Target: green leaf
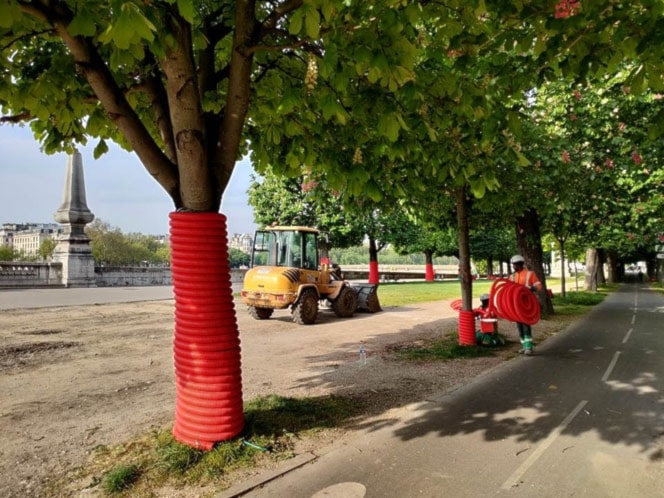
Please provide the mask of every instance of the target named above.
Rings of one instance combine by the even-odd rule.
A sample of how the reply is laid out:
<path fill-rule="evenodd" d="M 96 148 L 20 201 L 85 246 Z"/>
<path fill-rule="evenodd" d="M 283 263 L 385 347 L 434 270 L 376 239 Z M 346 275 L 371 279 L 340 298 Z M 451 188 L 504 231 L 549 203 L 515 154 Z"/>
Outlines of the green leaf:
<path fill-rule="evenodd" d="M 102 155 L 108 152 L 109 148 L 105 140 L 101 139 L 99 142 L 95 147 L 93 152 L 93 156 L 95 159 L 99 159 Z"/>
<path fill-rule="evenodd" d="M 192 0 L 177 0 L 177 4 L 179 12 L 185 20 L 191 24 L 193 24 L 195 17 L 195 9 Z"/>
<path fill-rule="evenodd" d="M 517 157 L 518 162 L 518 166 L 523 167 L 529 166 L 531 163 L 520 151 L 513 149 L 512 150 Z"/>
<path fill-rule="evenodd" d="M 315 9 L 308 9 L 307 13 L 305 17 L 305 24 L 306 34 L 309 38 L 313 39 L 317 39 L 319 37 L 320 25 L 320 16 L 319 12 Z"/>
<path fill-rule="evenodd" d="M 85 36 L 90 37 L 96 35 L 96 20 L 90 12 L 84 9 L 80 9 L 72 21 L 67 27 L 68 32 L 73 36 Z"/>
<path fill-rule="evenodd" d="M 322 3 L 320 8 L 324 18 L 327 22 L 332 21 L 335 15 L 336 11 L 334 4 L 331 1 L 327 0 Z"/>
<path fill-rule="evenodd" d="M 5 28 L 11 28 L 14 22 L 20 19 L 22 14 L 17 5 L 4 0 L 0 2 L 0 27 Z"/>
<path fill-rule="evenodd" d="M 289 33 L 293 35 L 297 35 L 301 33 L 304 17 L 303 9 L 300 8 L 291 15 L 289 24 L 288 29 Z"/>

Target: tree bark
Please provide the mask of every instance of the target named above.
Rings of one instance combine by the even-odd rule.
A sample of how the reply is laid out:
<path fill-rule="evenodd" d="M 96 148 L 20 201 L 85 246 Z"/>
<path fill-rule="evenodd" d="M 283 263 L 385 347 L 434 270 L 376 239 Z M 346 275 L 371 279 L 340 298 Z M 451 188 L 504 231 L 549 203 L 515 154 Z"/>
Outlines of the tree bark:
<path fill-rule="evenodd" d="M 541 242 L 540 225 L 539 218 L 537 212 L 534 208 L 531 208 L 516 219 L 516 233 L 517 251 L 524 257 L 527 269 L 534 271 L 542 285 L 542 290 L 537 295 L 543 314 L 552 314 L 554 311 L 552 302 L 547 292 L 546 280 L 543 268 L 543 251 Z"/>
<path fill-rule="evenodd" d="M 565 262 L 565 239 L 558 239 L 560 252 L 561 270 L 561 296 L 564 297 L 566 296 L 566 285 Z M 553 258 L 551 264 L 553 267 Z"/>
<path fill-rule="evenodd" d="M 590 248 L 586 250 L 585 270 L 584 275 L 585 290 L 590 291 L 597 291 L 598 283 L 597 273 L 599 264 L 599 257 L 597 249 L 593 248 Z"/>
<path fill-rule="evenodd" d="M 456 199 L 457 234 L 458 236 L 459 258 L 459 273 L 461 286 L 462 306 L 462 310 L 467 311 L 472 311 L 472 282 L 470 264 L 469 229 L 468 220 L 468 213 L 466 197 L 466 186 L 457 187 L 455 194 Z"/>
<path fill-rule="evenodd" d="M 609 251 L 606 255 L 607 259 L 607 264 L 608 270 L 607 278 L 608 282 L 612 283 L 616 283 L 620 281 L 621 277 L 620 270 L 620 265 L 615 253 L 613 251 Z"/>

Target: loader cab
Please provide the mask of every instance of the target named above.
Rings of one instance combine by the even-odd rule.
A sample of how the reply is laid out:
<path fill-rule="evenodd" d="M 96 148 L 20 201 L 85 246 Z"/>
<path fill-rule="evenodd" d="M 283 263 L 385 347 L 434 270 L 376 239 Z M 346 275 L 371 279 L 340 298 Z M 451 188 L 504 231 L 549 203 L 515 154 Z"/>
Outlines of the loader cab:
<path fill-rule="evenodd" d="M 251 260 L 251 267 L 262 266 L 273 266 L 315 270 L 319 267 L 318 244 L 318 230 L 306 227 L 277 227 L 255 231 L 254 243 Z"/>

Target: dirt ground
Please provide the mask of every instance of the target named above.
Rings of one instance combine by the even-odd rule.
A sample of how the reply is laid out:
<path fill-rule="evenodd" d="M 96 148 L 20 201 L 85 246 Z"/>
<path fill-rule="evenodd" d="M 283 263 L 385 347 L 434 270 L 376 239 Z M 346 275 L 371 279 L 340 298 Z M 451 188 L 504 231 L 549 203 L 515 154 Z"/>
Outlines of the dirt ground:
<path fill-rule="evenodd" d="M 47 482 L 86 462 L 95 447 L 116 445 L 136 436 L 173 423 L 175 393 L 172 354 L 173 300 L 148 302 L 2 311 L 0 337 L 0 431 L 3 443 L 0 447 L 0 497 L 44 496 Z M 244 399 L 271 394 L 298 397 L 332 394 L 365 395 L 374 407 L 363 422 L 370 425 L 372 417 L 458 386 L 515 354 L 517 337 L 512 323 L 500 323 L 500 331 L 512 342 L 492 357 L 417 364 L 396 361 L 390 352 L 399 347 L 433 340 L 456 329 L 456 313 L 443 301 L 387 309 L 377 314 L 359 314 L 349 319 L 337 319 L 330 310 L 321 310 L 317 325 L 295 326 L 287 311 L 278 311 L 269 321 L 256 321 L 249 317 L 241 303 L 235 302 L 242 346 L 242 374 Z M 553 326 L 541 321 L 534 329 L 541 338 Z M 66 496 L 95 496 L 95 491 L 77 489 Z M 368 359 L 363 364 L 359 358 L 360 341 L 364 341 Z M 163 490 L 158 496 L 197 496 Z"/>

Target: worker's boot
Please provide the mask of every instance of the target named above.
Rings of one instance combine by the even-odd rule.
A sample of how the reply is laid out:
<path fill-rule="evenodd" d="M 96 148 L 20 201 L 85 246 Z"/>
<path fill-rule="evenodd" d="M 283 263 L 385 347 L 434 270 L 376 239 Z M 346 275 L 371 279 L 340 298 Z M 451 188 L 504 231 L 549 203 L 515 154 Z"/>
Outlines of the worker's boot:
<path fill-rule="evenodd" d="M 522 343 L 523 343 L 524 354 L 527 355 L 532 355 L 533 353 L 533 346 L 532 337 L 527 336 L 523 339 Z"/>

